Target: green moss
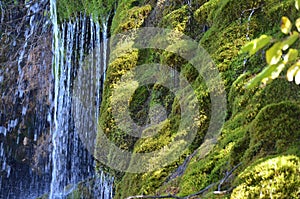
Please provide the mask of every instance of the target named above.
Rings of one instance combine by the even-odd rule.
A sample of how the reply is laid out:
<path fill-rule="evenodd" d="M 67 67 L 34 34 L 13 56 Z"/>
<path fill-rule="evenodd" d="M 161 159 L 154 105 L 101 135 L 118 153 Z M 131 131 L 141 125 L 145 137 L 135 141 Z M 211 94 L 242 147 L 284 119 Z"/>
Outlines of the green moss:
<path fill-rule="evenodd" d="M 264 107 L 258 114 L 252 124 L 250 130 L 250 135 L 251 139 L 250 143 L 249 148 L 246 152 L 244 158 L 249 159 L 254 156 L 264 156 L 271 153 L 281 153 L 285 151 L 290 147 L 294 145 L 298 145 L 299 147 L 300 142 L 299 138 L 300 134 L 300 125 L 298 121 L 300 116 L 300 107 L 296 104 L 292 102 L 288 101 L 284 101 L 276 104 L 271 104 Z"/>
<path fill-rule="evenodd" d="M 135 1 L 131 0 L 124 0 L 119 2 L 119 5 L 115 16 L 114 17 L 112 22 L 111 33 L 114 34 L 120 33 L 120 32 L 136 28 L 139 28 L 144 22 L 144 21 L 149 14 L 152 9 L 151 5 L 148 4 L 143 6 L 132 6 L 135 4 L 131 4 Z"/>
<path fill-rule="evenodd" d="M 278 24 L 274 16 L 288 14 L 292 18 L 296 16 L 294 12 L 289 13 L 287 8 L 291 5 L 291 0 L 282 2 L 269 0 L 240 2 L 233 0 L 221 1 L 217 0 L 201 1 L 193 1 L 192 8 L 177 2 L 166 4 L 162 17 L 158 20 L 161 27 L 174 29 L 196 37 L 212 57 L 216 64 L 224 80 L 228 94 L 228 107 L 227 120 L 215 146 L 210 153 L 202 151 L 195 155 L 192 159 L 183 175 L 164 184 L 169 175 L 183 162 L 184 158 L 200 146 L 209 124 L 210 112 L 210 98 L 208 90 L 202 78 L 196 69 L 174 53 L 169 53 L 167 49 L 188 49 L 188 53 L 193 52 L 194 46 L 183 46 L 179 43 L 174 46 L 178 38 L 170 36 L 163 42 L 168 46 L 165 52 L 155 49 L 139 50 L 135 49 L 124 52 L 120 49 L 111 53 L 118 55 L 116 59 L 112 59 L 109 66 L 106 83 L 107 88 L 103 96 L 101 123 L 107 136 L 122 149 L 128 149 L 136 153 L 144 153 L 162 149 L 168 144 L 174 142 L 176 132 L 181 121 L 181 108 L 179 102 L 169 90 L 158 84 L 137 87 L 133 95 L 129 100 L 131 116 L 134 121 L 141 125 L 146 125 L 153 110 L 157 105 L 167 109 L 168 119 L 154 126 L 146 128 L 143 133 L 158 132 L 155 136 L 144 138 L 138 140 L 126 135 L 124 131 L 117 128 L 112 114 L 112 103 L 123 100 L 122 92 L 111 97 L 119 79 L 131 69 L 140 64 L 156 62 L 167 65 L 182 73 L 194 89 L 199 105 L 200 119 L 190 124 L 190 128 L 197 128 L 197 136 L 193 143 L 186 152 L 170 165 L 154 171 L 141 174 L 133 174 L 127 173 L 119 177 L 116 188 L 116 198 L 124 198 L 128 196 L 141 194 L 160 195 L 167 194 L 171 192 L 183 196 L 199 191 L 206 186 L 223 178 L 225 172 L 230 170 L 239 163 L 243 163 L 239 168 L 221 188 L 225 190 L 235 186 L 234 180 L 238 174 L 248 167 L 247 172 L 255 172 L 248 166 L 263 156 L 270 156 L 276 154 L 299 154 L 299 126 L 296 121 L 299 116 L 299 88 L 283 79 L 279 79 L 264 87 L 247 90 L 245 85 L 255 73 L 259 72 L 266 63 L 261 53 L 249 58 L 238 54 L 241 47 L 248 41 L 247 36 L 253 38 L 265 31 L 271 33 L 280 27 L 273 27 Z M 112 32 L 117 33 L 142 26 L 151 12 L 157 10 L 153 1 L 138 2 L 130 0 L 121 0 L 113 21 Z M 133 86 L 131 75 L 124 84 L 124 88 Z M 213 187 L 204 198 L 218 198 L 211 192 L 217 187 Z M 252 8 L 258 8 L 253 14 L 249 22 L 248 18 Z M 210 26 L 207 31 L 203 33 L 203 25 Z M 246 193 L 245 189 L 236 188 L 236 194 L 239 189 Z M 160 159 L 152 158 L 153 163 Z M 186 101 L 190 100 L 190 96 L 186 96 Z M 229 198 L 228 194 L 222 198 Z"/>
<path fill-rule="evenodd" d="M 144 20 L 148 15 L 151 10 L 151 6 L 149 5 L 145 5 L 147 6 L 139 7 L 134 7 L 129 10 L 128 11 L 126 18 L 126 20 L 119 25 L 119 30 L 118 30 L 115 32 L 130 30 L 130 29 L 134 29 L 139 27 L 143 24 Z"/>
<path fill-rule="evenodd" d="M 299 157 L 295 156 L 279 156 L 274 158 L 263 161 L 261 163 L 250 166 L 242 173 L 239 176 L 241 183 L 233 191 L 231 197 L 232 199 L 249 198 L 287 198 L 300 198 L 300 161 Z"/>
<path fill-rule="evenodd" d="M 81 0 L 83 1 L 74 0 L 68 1 L 70 0 L 58 0 L 57 3 L 57 9 L 59 21 L 63 22 L 63 21 L 77 16 L 81 13 L 82 13 L 93 16 L 94 17 L 100 17 L 100 18 L 109 16 L 115 8 L 115 0 Z"/>
<path fill-rule="evenodd" d="M 168 14 L 167 14 L 163 17 L 160 25 L 163 27 L 171 29 L 182 32 L 184 32 L 186 28 L 189 17 L 189 13 L 188 6 L 184 6 L 180 8 L 175 10 Z"/>
<path fill-rule="evenodd" d="M 220 0 L 211 0 L 203 4 L 194 12 L 194 16 L 198 23 L 204 25 L 208 25 L 210 28 L 213 24 L 213 14 L 214 14 L 216 9 L 217 9 L 220 2 Z"/>

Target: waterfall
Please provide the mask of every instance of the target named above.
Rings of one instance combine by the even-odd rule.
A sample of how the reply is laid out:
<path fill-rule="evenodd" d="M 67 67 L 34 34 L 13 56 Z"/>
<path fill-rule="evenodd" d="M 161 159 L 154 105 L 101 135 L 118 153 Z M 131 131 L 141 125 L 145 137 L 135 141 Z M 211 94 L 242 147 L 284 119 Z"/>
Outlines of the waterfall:
<path fill-rule="evenodd" d="M 105 77 L 106 77 L 107 61 L 107 57 L 108 41 L 108 37 L 107 39 L 108 31 L 108 24 L 109 16 L 105 18 L 102 21 L 102 25 L 103 31 L 102 35 L 103 47 L 104 51 L 103 49 L 103 73 L 102 71 L 103 75 L 103 85 L 104 83 Z"/>
<path fill-rule="evenodd" d="M 250 29 L 250 22 L 253 15 L 256 9 L 259 9 L 257 8 L 251 8 L 253 9 L 249 9 L 242 12 L 241 17 L 242 19 L 242 14 L 243 16 L 244 12 L 249 11 L 251 11 L 247 19 L 247 28 L 246 37 L 247 41 L 250 41 L 250 35 L 249 37 Z M 246 66 L 248 59 L 246 58 L 244 58 L 243 62 L 243 66 Z"/>
<path fill-rule="evenodd" d="M 78 186 L 84 184 L 90 184 L 88 197 L 106 199 L 112 198 L 113 178 L 101 172 L 95 173 L 93 155 L 100 112 L 101 99 L 108 55 L 108 16 L 93 17 L 83 13 L 69 20 L 59 21 L 57 14 L 56 0 L 42 0 L 38 1 L 0 1 L 0 37 L 3 44 L 0 49 L 0 90 L 1 94 L 0 115 L 0 199 L 34 199 L 47 193 L 51 199 L 69 197 Z M 80 198 L 88 198 L 83 194 Z"/>
<path fill-rule="evenodd" d="M 252 10 L 251 8 L 251 11 L 248 17 L 247 22 L 247 32 L 246 37 L 249 42 L 250 40 L 249 34 L 250 30 L 250 24 L 251 18 L 255 11 L 254 7 Z"/>
<path fill-rule="evenodd" d="M 35 198 L 44 193 L 49 191 L 50 181 L 50 162 L 47 155 L 48 149 L 43 147 L 47 145 L 42 146 L 42 139 L 48 132 L 47 116 L 49 111 L 47 102 L 48 96 L 48 89 L 51 87 L 48 75 L 49 64 L 48 66 L 47 58 L 51 52 L 47 45 L 50 27 L 50 20 L 43 14 L 49 9 L 47 0 L 39 1 L 0 1 L 0 38 L 6 38 L 6 40 L 1 40 L 2 49 L 1 53 L 0 86 L 1 95 L 0 126 L 0 198 Z M 9 92 L 6 88 L 10 88 Z"/>
<path fill-rule="evenodd" d="M 52 101 L 53 119 L 51 122 L 51 133 L 53 146 L 52 153 L 52 178 L 50 192 L 50 199 L 55 199 L 66 198 L 76 188 L 78 183 L 95 177 L 95 184 L 94 198 L 99 198 L 108 199 L 112 198 L 112 187 L 113 179 L 100 172 L 100 174 L 95 174 L 93 156 L 94 148 L 96 137 L 103 84 L 105 76 L 107 57 L 107 37 L 108 17 L 100 26 L 98 18 L 81 14 L 77 17 L 58 24 L 58 19 L 56 7 L 56 0 L 51 0 L 50 4 L 51 18 L 53 26 L 53 41 L 52 45 L 53 53 L 53 60 L 54 96 Z"/>

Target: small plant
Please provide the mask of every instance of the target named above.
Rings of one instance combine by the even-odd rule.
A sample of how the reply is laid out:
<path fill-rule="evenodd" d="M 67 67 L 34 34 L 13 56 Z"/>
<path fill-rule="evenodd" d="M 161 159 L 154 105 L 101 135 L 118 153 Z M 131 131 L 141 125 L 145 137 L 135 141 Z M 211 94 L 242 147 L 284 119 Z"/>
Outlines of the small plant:
<path fill-rule="evenodd" d="M 255 86 L 260 82 L 266 84 L 279 77 L 280 73 L 286 68 L 289 67 L 286 74 L 288 81 L 294 81 L 298 86 L 300 83 L 300 60 L 298 56 L 299 53 L 297 49 L 291 48 L 292 45 L 299 39 L 300 25 L 300 17 L 295 22 L 295 26 L 297 31 L 293 30 L 293 25 L 288 17 L 283 16 L 281 20 L 281 32 L 287 35 L 284 39 L 279 41 L 277 40 L 266 52 L 265 58 L 268 65 L 255 77 L 247 84 L 247 88 L 251 88 Z M 273 40 L 272 36 L 265 35 L 261 35 L 260 37 L 253 40 L 249 42 L 241 49 L 240 53 L 249 53 L 250 56 L 254 54 L 265 47 L 270 44 Z M 298 11 L 300 7 L 300 0 L 295 0 L 295 6 Z"/>

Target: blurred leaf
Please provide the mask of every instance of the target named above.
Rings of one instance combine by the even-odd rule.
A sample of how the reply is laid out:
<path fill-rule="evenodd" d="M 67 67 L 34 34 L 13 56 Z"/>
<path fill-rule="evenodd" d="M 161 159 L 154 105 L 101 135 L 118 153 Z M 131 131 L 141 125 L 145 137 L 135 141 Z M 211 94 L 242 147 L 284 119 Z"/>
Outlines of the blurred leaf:
<path fill-rule="evenodd" d="M 281 20 L 281 31 L 285 34 L 291 33 L 290 32 L 292 27 L 292 23 L 291 22 L 287 17 L 283 16 Z"/>
<path fill-rule="evenodd" d="M 283 63 L 279 63 L 281 64 L 278 64 L 276 68 L 271 74 L 270 78 L 272 79 L 276 79 L 280 74 L 285 67 L 285 64 Z"/>
<path fill-rule="evenodd" d="M 297 10 L 299 10 L 300 0 L 295 0 L 295 6 Z"/>
<path fill-rule="evenodd" d="M 250 52 L 251 50 L 251 48 L 252 50 L 254 45 L 253 41 L 251 41 L 247 43 L 242 47 L 240 52 L 239 53 L 239 54 L 246 53 Z"/>
<path fill-rule="evenodd" d="M 286 63 L 291 62 L 296 60 L 298 56 L 298 50 L 294 49 L 289 49 L 288 53 L 284 56 L 284 63 Z"/>
<path fill-rule="evenodd" d="M 300 71 L 299 68 L 296 72 L 295 78 L 295 82 L 298 86 L 300 83 Z"/>
<path fill-rule="evenodd" d="M 272 38 L 271 36 L 263 35 L 260 36 L 260 37 L 249 42 L 244 46 L 242 48 L 240 53 L 249 53 L 251 55 L 255 54 L 258 51 L 264 47 L 268 44 L 269 44 Z"/>
<path fill-rule="evenodd" d="M 288 81 L 293 81 L 294 77 L 296 74 L 296 73 L 300 68 L 300 62 L 298 62 L 296 63 L 290 67 L 287 71 L 287 77 Z"/>
<path fill-rule="evenodd" d="M 288 49 L 291 45 L 295 43 L 295 42 L 299 37 L 299 33 L 295 31 L 293 31 L 293 33 L 286 39 L 281 42 L 282 44 L 282 50 L 284 50 L 284 51 Z"/>
<path fill-rule="evenodd" d="M 300 18 L 298 18 L 295 23 L 296 27 L 299 33 L 300 31 Z"/>
<path fill-rule="evenodd" d="M 280 60 L 282 55 L 282 51 L 281 49 L 282 43 L 280 42 L 278 42 L 274 44 L 271 48 L 266 51 L 266 60 L 268 64 L 269 65 L 273 65 L 277 64 Z"/>
<path fill-rule="evenodd" d="M 264 81 L 267 81 L 267 77 L 268 79 L 271 75 L 273 71 L 274 72 L 276 69 L 278 65 L 270 65 L 268 66 L 261 72 L 257 75 L 251 80 L 250 81 L 247 85 L 246 87 L 248 88 L 252 88 L 256 86 L 258 84 L 264 79 Z"/>

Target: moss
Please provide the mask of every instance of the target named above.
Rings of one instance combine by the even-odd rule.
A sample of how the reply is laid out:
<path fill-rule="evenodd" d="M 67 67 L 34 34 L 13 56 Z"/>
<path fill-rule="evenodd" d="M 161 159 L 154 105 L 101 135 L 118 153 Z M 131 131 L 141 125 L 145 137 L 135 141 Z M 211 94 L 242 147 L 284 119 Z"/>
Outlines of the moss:
<path fill-rule="evenodd" d="M 276 104 L 271 104 L 264 107 L 258 114 L 251 125 L 250 132 L 251 141 L 250 142 L 249 148 L 246 152 L 244 158 L 250 159 L 254 156 L 260 157 L 272 153 L 281 153 L 287 150 L 291 146 L 300 144 L 300 140 L 298 139 L 300 135 L 300 125 L 298 121 L 300 114 L 300 107 L 296 104 L 292 102 L 288 101 L 284 101 Z M 272 137 L 272 139 L 269 138 Z"/>
<path fill-rule="evenodd" d="M 184 6 L 171 12 L 165 15 L 162 19 L 160 26 L 182 32 L 184 32 L 186 28 L 189 18 L 189 13 L 188 6 Z"/>
<path fill-rule="evenodd" d="M 129 10 L 128 11 L 126 18 L 126 20 L 119 25 L 119 29 L 120 31 L 124 31 L 137 28 L 141 26 L 143 23 L 145 18 L 147 17 L 151 10 L 151 6 L 150 5 L 146 5 L 142 7 L 134 7 Z M 117 29 L 116 32 L 119 32 Z"/>
<path fill-rule="evenodd" d="M 274 158 L 273 158 L 262 161 L 260 163 L 249 166 L 244 172 L 239 175 L 240 183 L 233 191 L 231 198 L 235 199 L 244 198 L 296 198 L 300 198 L 300 161 L 299 157 L 295 156 L 279 156 Z"/>
<path fill-rule="evenodd" d="M 143 194 L 146 195 L 155 193 L 157 189 L 161 186 L 166 179 L 168 175 L 169 171 L 165 168 L 162 168 L 154 172 L 150 172 L 142 174 L 133 174 L 127 173 L 120 182 L 116 189 L 120 189 L 115 197 L 117 199 L 127 198 L 126 197 L 139 194 Z"/>
<path fill-rule="evenodd" d="M 274 28 L 274 24 L 278 24 L 273 15 L 288 15 L 296 16 L 294 12 L 288 13 L 287 7 L 291 5 L 291 0 L 282 2 L 269 0 L 240 2 L 233 0 L 220 1 L 216 0 L 204 1 L 194 1 L 191 8 L 176 1 L 171 5 L 164 4 L 165 8 L 159 23 L 161 27 L 174 29 L 196 37 L 214 60 L 224 80 L 228 94 L 228 107 L 227 120 L 214 148 L 208 153 L 200 152 L 193 157 L 183 175 L 164 183 L 173 171 L 183 162 L 184 158 L 200 146 L 209 124 L 210 112 L 210 96 L 203 79 L 195 68 L 180 57 L 173 53 L 152 49 L 114 52 L 119 55 L 117 59 L 111 60 L 106 81 L 106 89 L 103 98 L 101 122 L 107 135 L 123 149 L 129 149 L 137 153 L 143 153 L 161 149 L 168 144 L 173 142 L 179 125 L 181 121 L 180 104 L 169 90 L 158 84 L 137 87 L 133 95 L 129 100 L 131 116 L 137 124 L 146 125 L 151 113 L 156 106 L 162 106 L 167 110 L 168 120 L 145 129 L 143 133 L 158 132 L 155 136 L 134 140 L 116 127 L 111 110 L 111 102 L 122 99 L 122 95 L 118 94 L 112 98 L 112 91 L 122 76 L 129 70 L 140 64 L 154 62 L 168 65 L 184 75 L 193 88 L 199 103 L 200 120 L 190 123 L 191 128 L 197 128 L 197 135 L 195 140 L 188 150 L 173 163 L 158 170 L 141 174 L 133 174 L 127 173 L 121 176 L 117 183 L 115 198 L 125 198 L 130 195 L 147 194 L 153 195 L 157 194 L 162 195 L 170 192 L 183 196 L 199 191 L 206 186 L 223 178 L 225 173 L 241 162 L 244 163 L 239 168 L 221 188 L 225 190 L 233 187 L 237 173 L 249 168 L 250 173 L 254 167 L 248 167 L 263 156 L 271 156 L 275 154 L 299 154 L 299 126 L 296 121 L 299 116 L 299 88 L 283 79 L 279 79 L 266 86 L 249 90 L 245 88 L 245 85 L 255 73 L 259 72 L 265 63 L 261 52 L 251 58 L 238 54 L 239 50 L 248 40 L 247 36 L 254 38 L 266 30 L 270 33 L 274 32 L 278 27 Z M 147 4 L 156 5 L 152 1 L 138 2 L 130 0 L 124 0 L 119 2 L 117 13 L 113 20 L 112 31 L 116 33 L 133 28 L 141 27 L 156 8 L 151 8 Z M 178 39 L 170 36 L 165 42 L 167 49 L 189 49 L 189 54 L 195 46 L 172 46 Z M 204 198 L 216 198 L 211 191 L 217 187 L 213 187 Z M 248 18 L 252 8 L 258 8 L 253 14 L 249 22 Z M 130 86 L 131 77 L 129 76 L 125 86 Z M 209 26 L 208 30 L 203 31 L 203 25 Z M 188 102 L 190 96 L 185 96 Z M 156 162 L 154 157 L 151 161 Z M 273 24 L 271 28 L 268 24 Z M 229 198 L 228 194 L 224 198 Z"/>
<path fill-rule="evenodd" d="M 120 32 L 136 28 L 139 28 L 144 22 L 144 21 L 149 14 L 152 9 L 151 5 L 148 4 L 143 6 L 133 6 L 133 0 L 129 0 L 125 1 L 121 1 L 119 6 L 118 7 L 117 13 L 114 17 L 112 22 L 111 33 L 114 34 L 120 33 Z"/>
<path fill-rule="evenodd" d="M 57 2 L 57 6 L 58 18 L 60 22 L 70 19 L 77 16 L 81 13 L 82 13 L 95 17 L 105 17 L 111 14 L 114 9 L 115 3 L 117 3 L 113 0 L 94 0 L 88 1 L 90 0 L 84 0 L 80 1 L 74 0 L 70 1 L 66 0 L 58 0 Z"/>
<path fill-rule="evenodd" d="M 208 1 L 203 4 L 194 12 L 194 16 L 196 20 L 197 20 L 199 24 L 206 25 L 210 27 L 213 25 L 213 12 L 214 14 L 216 9 L 217 9 L 220 2 L 220 0 L 211 0 L 209 1 Z"/>

